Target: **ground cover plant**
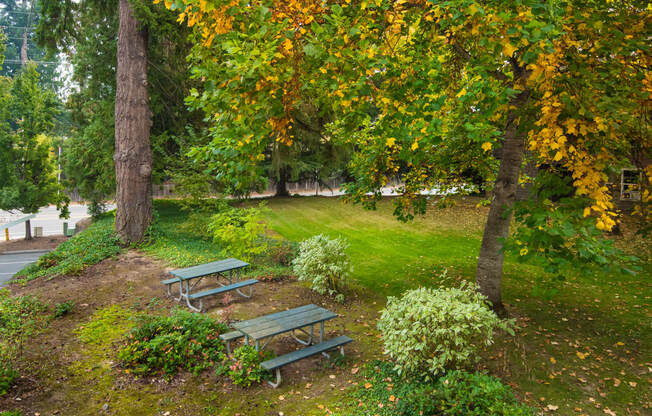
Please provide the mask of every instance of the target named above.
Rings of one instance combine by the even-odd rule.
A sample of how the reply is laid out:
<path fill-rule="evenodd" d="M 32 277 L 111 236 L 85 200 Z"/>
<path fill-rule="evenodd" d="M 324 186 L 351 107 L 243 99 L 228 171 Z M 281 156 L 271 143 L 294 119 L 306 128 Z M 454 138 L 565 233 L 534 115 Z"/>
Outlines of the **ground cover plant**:
<path fill-rule="evenodd" d="M 114 234 L 113 228 L 114 220 L 111 212 L 104 215 L 85 230 L 61 244 L 54 250 L 40 257 L 38 262 L 23 269 L 18 275 L 19 281 L 27 281 L 44 277 L 51 278 L 62 275 L 72 275 L 80 273 L 84 268 L 116 255 L 122 251 L 119 240 Z"/>
<path fill-rule="evenodd" d="M 244 345 L 234 350 L 232 362 L 227 363 L 226 370 L 218 370 L 218 374 L 222 374 L 225 371 L 235 385 L 246 387 L 250 387 L 252 384 L 257 383 L 270 378 L 271 373 L 259 367 L 261 363 L 274 357 L 273 352 L 268 350 L 257 351 L 252 345 Z"/>
<path fill-rule="evenodd" d="M 494 377 L 478 373 L 470 373 L 462 371 L 453 371 L 443 375 L 435 380 L 426 381 L 415 378 L 405 378 L 394 370 L 392 362 L 374 361 L 366 365 L 363 375 L 363 382 L 351 391 L 352 406 L 343 415 L 352 416 L 374 414 L 380 416 L 420 416 L 424 415 L 469 416 L 535 416 L 535 410 L 519 403 L 510 388 Z"/>
<path fill-rule="evenodd" d="M 139 375 L 165 375 L 170 376 L 182 369 L 196 374 L 206 369 L 221 366 L 225 359 L 224 347 L 218 336 L 228 330 L 227 326 L 205 315 L 193 313 L 182 309 L 176 309 L 168 316 L 141 316 L 138 325 L 129 333 L 126 344 L 119 350 L 118 357 L 124 367 Z"/>

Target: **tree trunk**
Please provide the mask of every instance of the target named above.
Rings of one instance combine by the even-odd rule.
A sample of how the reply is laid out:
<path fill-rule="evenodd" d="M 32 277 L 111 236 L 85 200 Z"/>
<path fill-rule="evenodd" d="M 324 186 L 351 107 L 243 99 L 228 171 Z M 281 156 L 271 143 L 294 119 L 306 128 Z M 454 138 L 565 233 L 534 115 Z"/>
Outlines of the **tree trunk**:
<path fill-rule="evenodd" d="M 509 229 L 512 215 L 510 210 L 514 204 L 525 147 L 525 134 L 519 131 L 516 120 L 517 116 L 514 111 L 510 111 L 504 136 L 501 161 L 498 174 L 495 182 L 490 210 L 485 228 L 478 260 L 476 279 L 481 291 L 492 304 L 494 311 L 501 315 L 505 312 L 502 304 L 501 289 L 502 270 L 504 257 L 502 240 L 506 240 L 509 235 Z M 527 90 L 512 99 L 510 104 L 518 108 L 524 106 L 529 96 L 529 91 Z"/>
<path fill-rule="evenodd" d="M 275 197 L 286 197 L 290 195 L 287 189 L 287 178 L 288 174 L 285 168 L 280 168 L 278 174 L 276 185 L 276 190 Z"/>
<path fill-rule="evenodd" d="M 32 239 L 31 230 L 31 224 L 30 220 L 26 220 L 28 221 L 25 221 L 25 240 L 30 240 Z"/>
<path fill-rule="evenodd" d="M 23 42 L 21 48 L 21 66 L 26 66 L 28 61 L 28 41 L 27 34 L 28 28 L 25 28 L 25 30 L 23 34 Z"/>
<path fill-rule="evenodd" d="M 116 195 L 116 215 L 115 230 L 124 243 L 128 244 L 141 241 L 152 220 L 152 152 L 150 146 L 150 128 L 152 123 L 147 86 L 147 33 L 145 29 L 140 28 L 131 10 L 128 0 L 119 0 L 119 22 L 117 60 L 115 116 L 115 152 L 114 156 L 117 186 Z"/>

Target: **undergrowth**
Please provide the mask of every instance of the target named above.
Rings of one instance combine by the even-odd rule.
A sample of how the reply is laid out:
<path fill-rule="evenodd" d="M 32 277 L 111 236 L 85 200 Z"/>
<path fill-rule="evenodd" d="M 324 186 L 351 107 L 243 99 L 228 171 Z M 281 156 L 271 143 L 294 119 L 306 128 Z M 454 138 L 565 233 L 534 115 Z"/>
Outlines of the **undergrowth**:
<path fill-rule="evenodd" d="M 364 371 L 364 383 L 360 383 L 351 393 L 351 408 L 345 415 L 352 416 L 359 416 L 372 414 L 380 416 L 414 416 L 425 415 L 460 416 L 534 416 L 534 410 L 518 402 L 511 389 L 495 378 L 481 373 L 470 373 L 462 371 L 452 371 L 433 381 L 427 382 L 417 379 L 401 377 L 393 368 L 392 362 L 375 361 L 368 364 Z"/>
<path fill-rule="evenodd" d="M 225 325 L 205 315 L 193 313 L 187 310 L 175 309 L 170 316 L 142 316 L 138 325 L 128 336 L 126 344 L 120 349 L 118 356 L 122 364 L 127 370 L 139 375 L 175 375 L 181 368 L 196 374 L 206 369 L 221 365 L 225 358 L 223 345 L 218 336 L 229 329 Z"/>
<path fill-rule="evenodd" d="M 39 258 L 38 262 L 28 266 L 18 273 L 16 281 L 27 281 L 44 277 L 51 278 L 62 275 L 78 274 L 89 266 L 120 253 L 121 249 L 120 242 L 113 229 L 114 219 L 110 212 L 94 223 L 90 227 L 61 244 L 55 249 Z"/>

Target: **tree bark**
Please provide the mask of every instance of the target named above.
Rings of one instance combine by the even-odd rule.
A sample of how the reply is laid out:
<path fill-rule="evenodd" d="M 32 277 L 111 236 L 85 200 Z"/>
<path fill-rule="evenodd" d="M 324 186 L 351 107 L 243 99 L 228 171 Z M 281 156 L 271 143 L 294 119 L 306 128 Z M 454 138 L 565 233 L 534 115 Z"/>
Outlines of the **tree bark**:
<path fill-rule="evenodd" d="M 288 174 L 286 168 L 280 168 L 278 174 L 276 185 L 276 190 L 275 197 L 286 197 L 290 195 L 287 189 L 287 180 Z"/>
<path fill-rule="evenodd" d="M 515 201 L 519 178 L 525 147 L 525 134 L 519 131 L 516 112 L 512 110 L 508 115 L 507 125 L 505 130 L 501 161 L 493 192 L 493 196 L 480 250 L 476 275 L 476 281 L 481 291 L 492 304 L 493 308 L 499 315 L 503 315 L 505 311 L 502 303 L 501 290 L 502 269 L 504 257 L 502 241 L 508 238 L 511 219 L 511 209 Z M 524 106 L 529 97 L 529 90 L 526 90 L 511 100 L 510 105 L 518 109 Z"/>
<path fill-rule="evenodd" d="M 140 28 L 138 22 L 133 15 L 128 0 L 119 0 L 119 20 L 117 62 L 115 115 L 115 152 L 114 156 L 117 186 L 116 195 L 116 215 L 115 230 L 125 244 L 135 243 L 142 240 L 152 220 L 152 153 L 150 145 L 150 129 L 152 122 L 147 85 L 147 29 Z"/>
<path fill-rule="evenodd" d="M 31 224 L 30 220 L 26 220 L 28 221 L 25 221 L 25 240 L 30 240 L 32 239 L 31 230 Z"/>

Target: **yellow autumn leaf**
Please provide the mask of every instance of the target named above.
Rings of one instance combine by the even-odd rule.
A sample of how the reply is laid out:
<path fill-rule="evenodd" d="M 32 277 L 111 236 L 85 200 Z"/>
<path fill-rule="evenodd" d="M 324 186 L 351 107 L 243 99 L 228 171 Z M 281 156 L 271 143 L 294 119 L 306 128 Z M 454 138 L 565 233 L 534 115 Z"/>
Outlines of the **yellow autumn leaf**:
<path fill-rule="evenodd" d="M 528 253 L 528 249 L 526 248 L 524 248 L 520 250 L 520 256 L 524 256 Z"/>
<path fill-rule="evenodd" d="M 507 41 L 503 46 L 503 54 L 507 57 L 511 57 L 513 54 L 517 49 L 517 48 L 513 46 Z"/>
<path fill-rule="evenodd" d="M 490 142 L 484 142 L 481 146 L 484 151 L 486 152 L 492 149 L 492 143 Z"/>
<path fill-rule="evenodd" d="M 466 89 L 464 88 L 455 96 L 458 98 L 459 98 L 464 95 L 466 94 Z"/>
<path fill-rule="evenodd" d="M 589 216 L 591 212 L 591 208 L 590 207 L 586 207 L 583 212 L 583 216 L 585 217 Z"/>
<path fill-rule="evenodd" d="M 386 144 L 389 147 L 391 147 L 395 145 L 395 143 L 396 139 L 392 137 L 387 139 Z"/>
<path fill-rule="evenodd" d="M 584 360 L 586 358 L 587 354 L 583 353 L 578 351 L 579 352 L 576 352 L 577 357 L 581 359 L 582 360 Z"/>
<path fill-rule="evenodd" d="M 416 141 L 411 145 L 411 150 L 413 150 L 413 151 L 417 149 L 418 149 L 419 145 L 418 146 L 418 141 L 414 140 Z"/>
<path fill-rule="evenodd" d="M 554 364 L 556 363 L 556 359 L 554 357 L 550 357 L 550 361 L 553 365 Z"/>

